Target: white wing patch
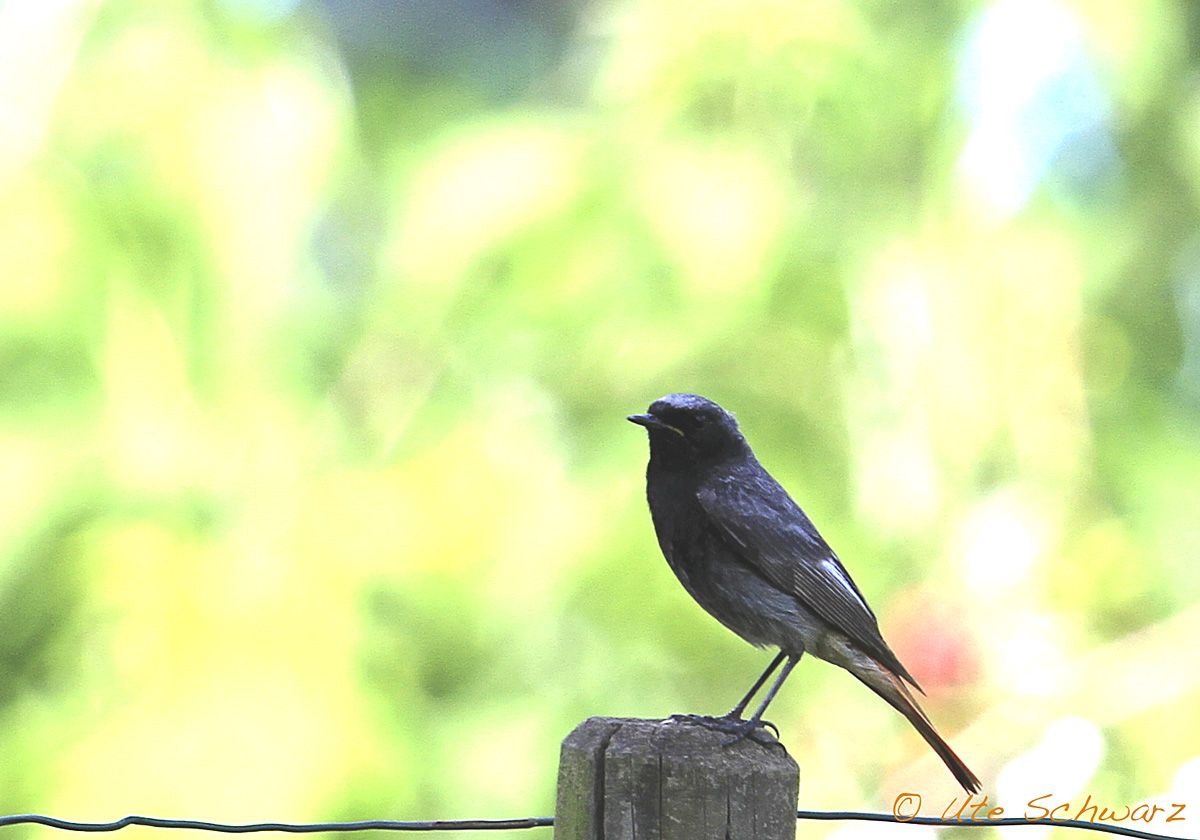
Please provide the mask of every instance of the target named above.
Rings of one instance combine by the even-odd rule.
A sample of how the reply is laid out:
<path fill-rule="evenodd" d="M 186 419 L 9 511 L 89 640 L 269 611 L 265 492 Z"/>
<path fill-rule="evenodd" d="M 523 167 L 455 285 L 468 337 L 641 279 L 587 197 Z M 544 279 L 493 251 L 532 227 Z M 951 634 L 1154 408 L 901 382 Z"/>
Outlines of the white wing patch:
<path fill-rule="evenodd" d="M 861 601 L 855 588 L 844 568 L 835 559 L 825 558 L 820 561 L 823 569 L 829 576 L 839 581 L 847 591 L 854 595 L 855 599 Z"/>

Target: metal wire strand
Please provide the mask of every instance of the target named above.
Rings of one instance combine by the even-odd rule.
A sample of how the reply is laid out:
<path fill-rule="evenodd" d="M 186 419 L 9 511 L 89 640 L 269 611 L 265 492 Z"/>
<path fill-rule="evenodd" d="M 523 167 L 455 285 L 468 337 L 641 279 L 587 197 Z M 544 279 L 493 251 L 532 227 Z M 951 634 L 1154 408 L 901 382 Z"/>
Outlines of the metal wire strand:
<path fill-rule="evenodd" d="M 400 832 L 467 830 L 517 830 L 554 826 L 554 817 L 533 817 L 516 819 L 407 821 L 387 820 L 371 820 L 350 822 L 294 823 L 271 822 L 240 824 L 221 823 L 212 821 L 171 819 L 131 815 L 109 822 L 77 822 L 40 814 L 0 815 L 0 827 L 22 824 L 36 824 L 67 831 L 84 832 L 111 832 L 133 825 L 167 829 L 186 829 L 237 834 L 263 832 L 304 833 L 369 831 L 374 830 Z M 1163 835 L 1119 825 L 1095 823 L 1077 820 L 1056 820 L 1017 818 L 979 819 L 947 819 L 935 817 L 917 817 L 901 819 L 892 814 L 842 811 L 797 811 L 797 819 L 823 821 L 863 821 L 950 827 L 1050 826 L 1092 831 L 1147 840 L 1179 840 L 1179 836 Z"/>
<path fill-rule="evenodd" d="M 458 830 L 510 830 L 553 826 L 553 817 L 536 817 L 516 819 L 407 821 L 387 820 L 370 820 L 350 822 L 304 823 L 265 822 L 261 823 L 233 824 L 199 820 L 171 819 L 131 815 L 109 822 L 77 822 L 39 814 L 0 816 L 0 827 L 21 824 L 38 824 L 66 831 L 85 832 L 110 832 L 134 825 L 168 829 L 187 829 L 236 834 L 262 832 L 304 833 L 365 831 L 376 830 L 400 832 Z"/>

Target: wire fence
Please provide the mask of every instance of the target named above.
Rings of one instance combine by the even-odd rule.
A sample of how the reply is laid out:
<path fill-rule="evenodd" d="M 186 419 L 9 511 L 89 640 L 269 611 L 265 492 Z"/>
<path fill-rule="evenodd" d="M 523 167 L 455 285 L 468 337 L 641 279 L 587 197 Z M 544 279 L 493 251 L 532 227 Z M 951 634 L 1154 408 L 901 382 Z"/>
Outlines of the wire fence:
<path fill-rule="evenodd" d="M 298 834 L 371 831 L 414 832 L 481 830 L 515 830 L 550 827 L 554 825 L 554 817 L 533 817 L 512 819 L 448 820 L 421 821 L 371 820 L 349 822 L 297 823 L 273 822 L 235 824 L 201 820 L 172 819 L 133 815 L 109 822 L 78 822 L 40 814 L 0 815 L 0 827 L 33 824 L 66 831 L 93 833 L 116 831 L 133 825 L 163 829 L 183 829 L 235 834 L 274 832 Z M 1150 840 L 1180 840 L 1181 835 L 1167 835 L 1148 832 L 1126 826 L 1075 820 L 1014 818 L 989 819 L 917 817 L 906 818 L 884 813 L 840 811 L 801 811 L 797 812 L 797 820 L 828 821 L 861 821 L 930 826 L 985 828 L 989 827 L 1032 826 L 1068 828 Z"/>

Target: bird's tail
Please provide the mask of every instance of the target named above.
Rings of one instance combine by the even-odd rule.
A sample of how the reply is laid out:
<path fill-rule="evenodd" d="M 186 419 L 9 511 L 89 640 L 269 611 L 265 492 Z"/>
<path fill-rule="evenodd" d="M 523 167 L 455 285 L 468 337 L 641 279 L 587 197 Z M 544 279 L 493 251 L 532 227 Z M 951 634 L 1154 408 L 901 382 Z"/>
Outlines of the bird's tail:
<path fill-rule="evenodd" d="M 981 787 L 980 781 L 937 732 L 929 719 L 917 703 L 908 688 L 901 679 L 885 668 L 877 666 L 870 669 L 855 669 L 851 672 L 898 711 L 903 714 L 941 759 L 962 787 L 970 794 L 977 793 Z"/>

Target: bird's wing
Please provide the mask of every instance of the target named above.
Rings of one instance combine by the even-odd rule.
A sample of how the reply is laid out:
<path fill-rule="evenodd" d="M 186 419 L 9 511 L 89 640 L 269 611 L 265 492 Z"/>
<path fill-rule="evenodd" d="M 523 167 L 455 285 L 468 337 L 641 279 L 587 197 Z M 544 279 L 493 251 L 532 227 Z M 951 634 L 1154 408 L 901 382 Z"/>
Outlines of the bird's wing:
<path fill-rule="evenodd" d="M 919 686 L 891 650 L 881 635 L 875 615 L 837 557 L 801 509 L 769 474 L 756 464 L 754 470 L 740 470 L 733 475 L 703 483 L 697 495 L 703 509 L 729 540 L 732 547 L 744 561 L 779 589 L 794 594 L 809 610 L 835 629 L 843 633 L 867 653 L 920 690 Z"/>

